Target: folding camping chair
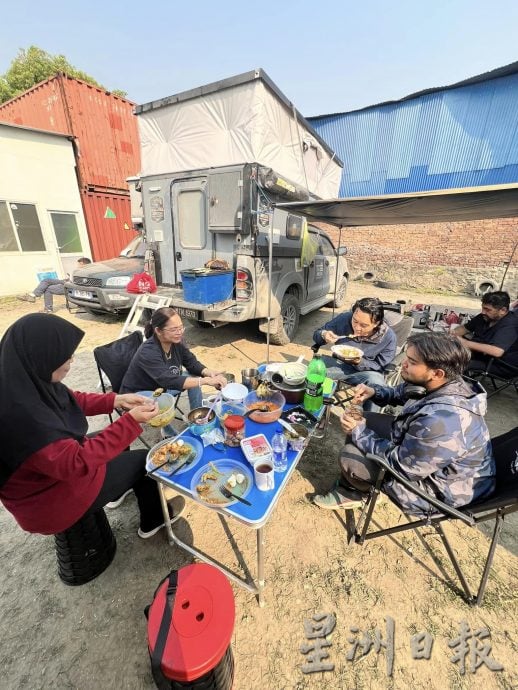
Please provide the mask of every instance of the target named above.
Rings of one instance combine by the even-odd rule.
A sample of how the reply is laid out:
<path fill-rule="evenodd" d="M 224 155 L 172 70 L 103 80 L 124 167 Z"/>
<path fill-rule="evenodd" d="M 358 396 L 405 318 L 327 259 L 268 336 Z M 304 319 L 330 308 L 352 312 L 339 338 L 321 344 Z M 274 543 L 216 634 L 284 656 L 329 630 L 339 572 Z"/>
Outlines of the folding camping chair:
<path fill-rule="evenodd" d="M 101 384 L 102 391 L 106 393 L 106 388 L 103 371 L 109 381 L 113 392 L 118 392 L 125 374 L 134 355 L 144 340 L 141 331 L 137 330 L 124 337 L 102 346 L 95 347 L 93 352 L 97 367 Z M 181 415 L 180 419 L 185 422 L 185 416 L 178 404 L 181 396 L 177 395 L 175 402 L 175 417 L 177 412 Z M 149 449 L 149 445 L 139 436 L 140 439 Z M 113 421 L 112 415 L 109 415 L 110 421 Z"/>
<path fill-rule="evenodd" d="M 489 378 L 493 387 L 493 391 L 487 393 L 487 399 L 492 397 L 512 385 L 518 394 L 518 367 L 503 362 L 498 358 L 490 358 L 484 370 L 470 369 L 468 364 L 467 376 L 478 380 L 484 378 Z"/>
<path fill-rule="evenodd" d="M 361 514 L 355 533 L 355 541 L 361 545 L 368 540 L 431 525 L 439 535 L 441 539 L 463 588 L 467 602 L 471 605 L 481 606 L 494 555 L 505 516 L 518 511 L 518 426 L 511 431 L 492 440 L 493 449 L 496 465 L 496 489 L 490 497 L 461 508 L 456 509 L 431 496 L 401 475 L 388 464 L 384 458 L 372 455 L 367 456 L 379 465 L 380 471 L 375 485 L 372 489 Z M 472 594 L 453 550 L 447 539 L 441 524 L 445 521 L 459 520 L 470 526 L 493 519 L 495 520 L 493 535 L 483 569 L 476 597 Z M 430 505 L 430 513 L 425 518 L 415 519 L 405 514 L 408 523 L 368 533 L 373 512 L 385 477 L 387 473 Z M 439 512 L 431 512 L 434 507 Z"/>

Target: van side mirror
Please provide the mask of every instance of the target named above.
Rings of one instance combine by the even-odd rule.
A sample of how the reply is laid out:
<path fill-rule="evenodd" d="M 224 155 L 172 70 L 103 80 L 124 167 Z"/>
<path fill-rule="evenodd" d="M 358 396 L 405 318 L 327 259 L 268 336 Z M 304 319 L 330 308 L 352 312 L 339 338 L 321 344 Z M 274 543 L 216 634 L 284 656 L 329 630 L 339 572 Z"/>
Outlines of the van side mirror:
<path fill-rule="evenodd" d="M 340 246 L 337 251 L 338 256 L 345 256 L 347 253 L 347 247 L 344 246 Z"/>

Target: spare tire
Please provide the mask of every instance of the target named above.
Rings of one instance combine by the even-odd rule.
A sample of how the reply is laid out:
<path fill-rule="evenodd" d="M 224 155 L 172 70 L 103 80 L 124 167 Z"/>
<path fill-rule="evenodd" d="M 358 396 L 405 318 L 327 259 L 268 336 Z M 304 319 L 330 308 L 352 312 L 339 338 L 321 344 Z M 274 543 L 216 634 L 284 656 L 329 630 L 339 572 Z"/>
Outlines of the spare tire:
<path fill-rule="evenodd" d="M 400 288 L 400 283 L 399 283 L 395 281 L 389 281 L 377 280 L 374 284 L 378 287 L 386 289 L 390 289 L 395 290 Z"/>
<path fill-rule="evenodd" d="M 482 296 L 488 292 L 492 292 L 496 290 L 496 284 L 490 279 L 482 279 L 477 281 L 475 285 L 475 294 L 478 296 Z"/>

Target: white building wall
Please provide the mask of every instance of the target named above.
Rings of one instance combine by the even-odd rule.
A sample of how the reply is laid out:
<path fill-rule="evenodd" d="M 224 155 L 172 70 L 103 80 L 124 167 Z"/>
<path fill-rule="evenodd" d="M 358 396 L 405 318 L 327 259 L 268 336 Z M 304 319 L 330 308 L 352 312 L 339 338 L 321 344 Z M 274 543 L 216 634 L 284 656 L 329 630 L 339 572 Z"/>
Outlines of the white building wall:
<path fill-rule="evenodd" d="M 0 123 L 0 202 L 4 201 L 8 204 L 35 204 L 45 246 L 44 251 L 2 251 L 0 245 L 0 296 L 32 291 L 38 282 L 37 273 L 46 270 L 55 271 L 61 279 L 76 266 L 78 256 L 91 256 L 88 238 L 75 171 L 75 163 L 72 142 L 66 137 Z M 50 212 L 71 213 L 75 215 L 83 251 L 69 254 L 59 254 Z"/>

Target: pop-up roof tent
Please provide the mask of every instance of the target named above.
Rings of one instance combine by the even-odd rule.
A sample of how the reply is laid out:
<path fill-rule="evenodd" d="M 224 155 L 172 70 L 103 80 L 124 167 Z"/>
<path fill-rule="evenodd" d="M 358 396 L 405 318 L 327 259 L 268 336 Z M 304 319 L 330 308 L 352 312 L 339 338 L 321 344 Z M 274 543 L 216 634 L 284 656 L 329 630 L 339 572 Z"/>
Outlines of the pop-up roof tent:
<path fill-rule="evenodd" d="M 274 169 L 282 176 L 307 189 L 313 198 L 329 198 L 338 194 L 342 164 L 336 155 L 262 69 L 258 69 L 136 107 L 141 144 L 142 176 L 201 169 L 256 162 L 265 167 Z"/>

